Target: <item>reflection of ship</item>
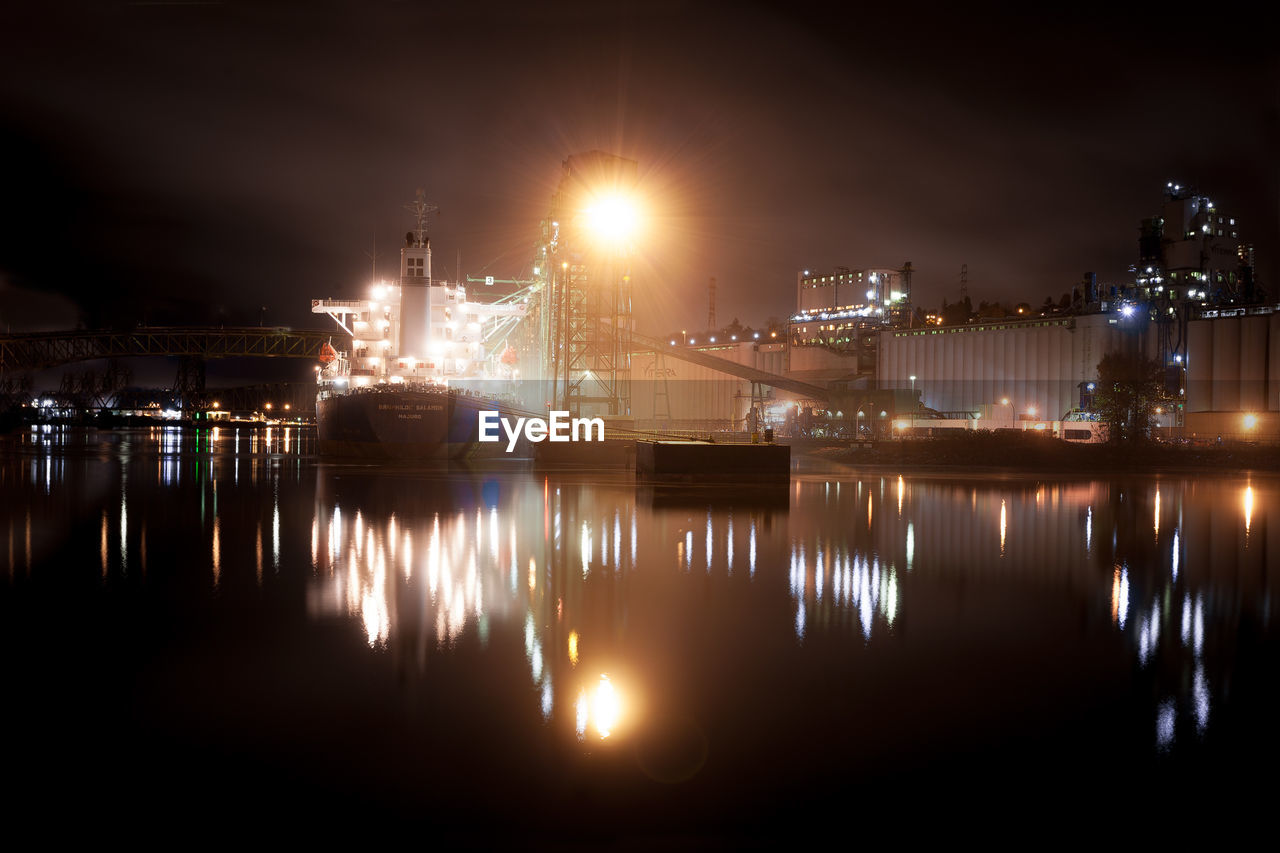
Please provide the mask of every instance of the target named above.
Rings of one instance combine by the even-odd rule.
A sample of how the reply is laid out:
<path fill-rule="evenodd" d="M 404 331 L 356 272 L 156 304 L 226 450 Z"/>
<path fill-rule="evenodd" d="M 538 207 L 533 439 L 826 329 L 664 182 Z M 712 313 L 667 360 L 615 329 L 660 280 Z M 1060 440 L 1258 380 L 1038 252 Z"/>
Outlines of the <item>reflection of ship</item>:
<path fill-rule="evenodd" d="M 351 339 L 347 353 L 326 345 L 322 355 L 323 367 L 318 369 L 317 425 L 321 454 L 430 458 L 464 456 L 477 443 L 479 411 L 505 409 L 496 390 L 517 377 L 510 363 L 515 359 L 500 356 L 503 332 L 524 316 L 524 302 L 469 302 L 463 285 L 431 278 L 431 248 L 426 232 L 426 216 L 435 209 L 419 196 L 412 206 L 418 226 L 405 237 L 398 282 L 376 283 L 368 298 L 349 300 L 328 299 L 312 301 L 312 312 L 329 314 Z"/>

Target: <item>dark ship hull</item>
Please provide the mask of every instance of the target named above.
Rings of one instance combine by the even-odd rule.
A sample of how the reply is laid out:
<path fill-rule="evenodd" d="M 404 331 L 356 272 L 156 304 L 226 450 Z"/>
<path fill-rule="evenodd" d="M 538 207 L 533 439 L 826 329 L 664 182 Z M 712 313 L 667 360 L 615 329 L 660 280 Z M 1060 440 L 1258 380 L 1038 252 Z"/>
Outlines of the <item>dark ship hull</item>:
<path fill-rule="evenodd" d="M 442 388 L 409 388 L 394 385 L 373 387 L 342 393 L 322 394 L 317 400 L 317 419 L 319 450 L 322 455 L 358 457 L 408 459 L 457 459 L 471 455 L 478 443 L 478 419 L 480 411 L 499 409 L 493 401 Z"/>

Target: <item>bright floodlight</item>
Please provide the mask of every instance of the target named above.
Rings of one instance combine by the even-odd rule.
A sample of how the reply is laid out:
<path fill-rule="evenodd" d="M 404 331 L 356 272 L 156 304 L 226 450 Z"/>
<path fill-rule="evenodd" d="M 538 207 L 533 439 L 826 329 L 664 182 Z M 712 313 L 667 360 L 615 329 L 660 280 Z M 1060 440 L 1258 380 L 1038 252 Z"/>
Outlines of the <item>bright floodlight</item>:
<path fill-rule="evenodd" d="M 1250 430 L 1256 428 L 1258 421 L 1258 415 L 1250 413 L 1243 416 L 1243 425 L 1245 429 Z"/>
<path fill-rule="evenodd" d="M 597 239 L 613 244 L 625 243 L 638 230 L 639 218 L 637 209 L 633 200 L 624 196 L 616 195 L 598 199 L 585 210 L 587 227 Z"/>

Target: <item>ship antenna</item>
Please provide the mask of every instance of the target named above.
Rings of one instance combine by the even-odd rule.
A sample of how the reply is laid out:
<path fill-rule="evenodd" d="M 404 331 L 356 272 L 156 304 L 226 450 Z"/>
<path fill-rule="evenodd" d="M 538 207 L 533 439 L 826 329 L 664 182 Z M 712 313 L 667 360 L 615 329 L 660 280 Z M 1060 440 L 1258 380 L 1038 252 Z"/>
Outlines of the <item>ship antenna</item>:
<path fill-rule="evenodd" d="M 377 252 L 376 230 L 375 228 L 373 235 L 372 250 L 364 252 L 371 261 L 372 265 L 372 276 L 371 281 L 377 282 L 377 274 L 376 272 L 377 260 L 381 255 Z"/>
<path fill-rule="evenodd" d="M 439 211 L 439 206 L 426 201 L 424 189 L 418 188 L 415 201 L 404 206 L 415 216 L 416 226 L 414 231 L 415 247 L 425 247 L 427 243 L 428 216 Z"/>

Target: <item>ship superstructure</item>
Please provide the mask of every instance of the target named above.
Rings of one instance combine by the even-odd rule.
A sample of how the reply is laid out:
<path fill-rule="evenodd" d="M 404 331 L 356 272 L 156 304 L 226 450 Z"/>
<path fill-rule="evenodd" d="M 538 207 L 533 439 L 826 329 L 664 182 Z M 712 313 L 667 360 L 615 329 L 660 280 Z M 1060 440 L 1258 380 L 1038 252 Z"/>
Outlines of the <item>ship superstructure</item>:
<path fill-rule="evenodd" d="M 430 241 L 426 233 L 426 215 L 433 209 L 420 199 L 412 207 L 418 211 L 418 228 L 406 234 L 406 244 L 401 250 L 399 279 L 375 283 L 365 299 L 313 299 L 311 312 L 330 316 L 350 338 L 350 349 L 339 352 L 320 372 L 321 391 L 403 383 L 459 384 L 465 380 L 515 379 L 498 360 L 507 331 L 526 314 L 527 303 L 523 300 L 491 302 L 468 301 L 464 284 L 432 278 Z"/>
<path fill-rule="evenodd" d="M 420 197 L 411 207 L 418 227 L 408 233 L 400 254 L 400 275 L 396 281 L 377 281 L 364 299 L 313 299 L 311 312 L 330 316 L 349 339 L 349 346 L 329 346 L 318 369 L 317 421 L 322 452 L 399 456 L 458 456 L 474 444 L 477 411 L 499 407 L 493 388 L 520 378 L 512 359 L 502 359 L 507 335 L 527 312 L 527 293 L 489 302 L 468 300 L 464 284 L 433 278 L 427 216 L 436 209 Z"/>

